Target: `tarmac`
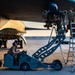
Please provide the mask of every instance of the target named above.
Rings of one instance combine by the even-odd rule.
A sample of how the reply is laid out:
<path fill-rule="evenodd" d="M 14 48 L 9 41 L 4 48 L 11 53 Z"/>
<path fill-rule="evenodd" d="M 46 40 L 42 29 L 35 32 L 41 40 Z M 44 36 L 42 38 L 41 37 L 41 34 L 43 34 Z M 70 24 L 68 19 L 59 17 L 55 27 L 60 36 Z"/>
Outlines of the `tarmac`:
<path fill-rule="evenodd" d="M 64 61 L 62 57 L 62 55 L 60 51 L 60 47 L 50 56 L 48 57 L 43 61 L 47 63 L 48 61 L 48 63 L 54 61 L 52 60 L 58 59 L 62 62 L 63 66 L 62 70 L 58 71 L 54 71 L 56 70 L 49 68 L 51 69 L 48 69 L 40 68 L 28 71 L 26 71 L 16 70 L 5 67 L 2 66 L 0 69 L 0 75 L 61 75 L 59 74 L 64 75 L 75 75 L 74 72 L 75 74 L 75 70 L 73 73 L 71 72 L 72 68 L 71 62 L 68 63 L 68 65 L 65 65 Z M 24 45 L 24 48 L 21 50 L 26 50 L 27 51 L 29 55 L 31 55 L 41 47 L 47 44 L 48 43 L 51 30 L 51 27 L 48 31 L 47 29 L 43 27 L 44 23 L 30 22 L 25 21 L 24 23 L 27 27 L 34 28 L 39 28 L 35 30 L 36 29 L 32 30 L 27 30 L 27 33 L 23 36 L 25 36 L 27 41 L 27 45 Z M 61 45 L 64 55 L 65 59 L 67 58 L 67 53 L 69 49 L 69 45 Z M 4 56 L 3 56 L 8 50 L 9 49 L 4 50 L 6 49 L 2 50 L 0 49 L 1 50 L 0 53 L 0 59 L 3 59 Z M 69 36 L 70 31 L 67 31 L 69 32 L 65 35 L 68 36 Z M 53 36 L 55 36 L 55 32 L 53 32 Z M 9 47 L 11 46 L 11 41 L 9 41 L 10 46 Z"/>
<path fill-rule="evenodd" d="M 60 71 L 56 71 L 51 69 L 49 70 L 50 69 L 46 70 L 48 69 L 38 70 L 26 71 L 15 70 L 11 70 L 10 69 L 8 70 L 9 69 L 2 70 L 1 68 L 0 73 L 0 75 L 61 75 L 59 74 L 64 75 L 75 75 L 75 72 L 71 73 L 70 70 L 66 69 L 69 67 L 65 68 L 65 67 Z"/>

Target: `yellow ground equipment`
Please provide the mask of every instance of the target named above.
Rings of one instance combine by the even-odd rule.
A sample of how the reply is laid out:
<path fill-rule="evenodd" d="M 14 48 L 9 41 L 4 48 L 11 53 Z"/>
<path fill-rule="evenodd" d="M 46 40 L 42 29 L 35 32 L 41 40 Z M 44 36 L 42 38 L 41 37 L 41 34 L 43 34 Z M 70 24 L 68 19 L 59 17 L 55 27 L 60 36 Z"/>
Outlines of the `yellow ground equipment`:
<path fill-rule="evenodd" d="M 22 40 L 20 40 L 20 37 L 23 39 L 22 36 L 22 35 L 26 33 L 25 26 L 21 21 L 15 20 L 10 20 L 2 19 L 1 17 L 0 24 L 0 46 L 1 48 L 4 44 L 4 48 L 7 48 L 7 40 L 17 39 L 19 42 L 21 48 L 22 46 Z M 25 41 L 25 42 L 26 42 L 27 41 Z M 23 41 L 24 41 L 24 40 L 23 40 Z"/>

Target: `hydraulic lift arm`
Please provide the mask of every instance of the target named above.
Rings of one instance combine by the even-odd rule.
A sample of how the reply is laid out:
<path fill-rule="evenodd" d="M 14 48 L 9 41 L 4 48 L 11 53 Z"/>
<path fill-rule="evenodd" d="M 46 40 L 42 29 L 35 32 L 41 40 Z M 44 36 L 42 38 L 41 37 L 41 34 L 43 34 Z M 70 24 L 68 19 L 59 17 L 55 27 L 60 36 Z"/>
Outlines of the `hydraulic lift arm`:
<path fill-rule="evenodd" d="M 64 32 L 62 30 L 61 30 L 57 33 L 59 33 L 53 40 L 46 45 L 42 47 L 32 55 L 34 57 L 39 60 L 43 61 L 43 60 L 54 52 L 60 45 L 64 40 L 65 38 Z M 51 47 L 56 41 L 58 41 L 59 39 L 59 42 L 55 45 L 57 46 Z M 61 33 L 60 34 L 61 31 L 63 32 Z"/>

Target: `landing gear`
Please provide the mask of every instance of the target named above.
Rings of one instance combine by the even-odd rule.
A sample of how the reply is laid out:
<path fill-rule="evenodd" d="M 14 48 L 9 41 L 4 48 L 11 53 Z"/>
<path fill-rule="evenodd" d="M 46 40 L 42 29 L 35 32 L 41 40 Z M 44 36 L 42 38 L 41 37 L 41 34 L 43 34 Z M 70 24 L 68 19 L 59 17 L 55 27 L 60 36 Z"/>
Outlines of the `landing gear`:
<path fill-rule="evenodd" d="M 29 64 L 26 63 L 22 63 L 20 67 L 22 71 L 23 70 L 24 71 L 28 71 L 30 68 Z"/>
<path fill-rule="evenodd" d="M 52 64 L 54 69 L 58 71 L 62 69 L 63 65 L 62 67 L 62 64 L 60 60 L 54 60 Z"/>

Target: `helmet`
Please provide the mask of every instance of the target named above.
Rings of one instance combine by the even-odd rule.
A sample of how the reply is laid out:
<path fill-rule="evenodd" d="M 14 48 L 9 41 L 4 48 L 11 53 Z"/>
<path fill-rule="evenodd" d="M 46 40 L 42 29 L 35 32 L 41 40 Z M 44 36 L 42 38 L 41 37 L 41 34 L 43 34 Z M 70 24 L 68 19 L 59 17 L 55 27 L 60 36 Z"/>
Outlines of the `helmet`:
<path fill-rule="evenodd" d="M 49 4 L 49 9 L 51 13 L 57 13 L 58 12 L 58 8 L 57 4 L 56 4 L 52 2 Z"/>

